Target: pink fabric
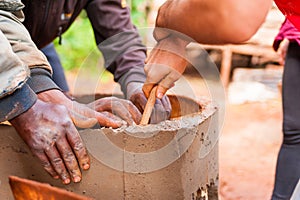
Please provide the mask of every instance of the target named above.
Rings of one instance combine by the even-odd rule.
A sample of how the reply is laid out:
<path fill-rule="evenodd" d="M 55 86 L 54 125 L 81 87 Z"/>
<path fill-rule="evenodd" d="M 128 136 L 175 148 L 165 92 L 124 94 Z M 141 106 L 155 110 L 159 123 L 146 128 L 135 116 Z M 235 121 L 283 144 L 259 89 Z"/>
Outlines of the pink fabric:
<path fill-rule="evenodd" d="M 275 39 L 273 45 L 274 50 L 277 51 L 281 42 L 283 39 L 287 39 L 290 41 L 296 41 L 300 46 L 300 32 L 287 18 L 283 23 L 280 29 L 278 34 Z"/>

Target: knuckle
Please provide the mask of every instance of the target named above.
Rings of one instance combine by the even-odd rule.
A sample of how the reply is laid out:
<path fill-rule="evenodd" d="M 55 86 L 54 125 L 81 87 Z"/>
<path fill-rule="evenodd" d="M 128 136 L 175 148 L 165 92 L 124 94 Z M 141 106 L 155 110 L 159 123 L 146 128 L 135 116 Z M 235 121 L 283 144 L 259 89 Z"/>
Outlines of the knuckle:
<path fill-rule="evenodd" d="M 50 163 L 45 161 L 43 162 L 41 162 L 42 167 L 46 170 L 48 171 L 52 169 L 52 167 Z"/>
<path fill-rule="evenodd" d="M 74 156 L 72 152 L 68 151 L 70 152 L 66 152 L 63 156 L 64 161 L 67 162 L 72 162 L 74 160 Z"/>
<path fill-rule="evenodd" d="M 57 165 L 55 166 L 63 164 L 63 160 L 61 158 L 57 157 L 58 158 L 54 158 L 52 161 L 53 165 Z"/>
<path fill-rule="evenodd" d="M 72 176 L 80 174 L 80 171 L 77 169 L 73 169 L 69 170 L 69 171 Z"/>
<path fill-rule="evenodd" d="M 54 108 L 54 110 L 60 113 L 66 113 L 67 112 L 67 108 L 63 105 L 59 104 L 56 104 Z"/>
<path fill-rule="evenodd" d="M 85 148 L 84 144 L 80 141 L 76 141 L 74 145 L 74 151 L 78 152 L 79 151 L 85 150 Z"/>

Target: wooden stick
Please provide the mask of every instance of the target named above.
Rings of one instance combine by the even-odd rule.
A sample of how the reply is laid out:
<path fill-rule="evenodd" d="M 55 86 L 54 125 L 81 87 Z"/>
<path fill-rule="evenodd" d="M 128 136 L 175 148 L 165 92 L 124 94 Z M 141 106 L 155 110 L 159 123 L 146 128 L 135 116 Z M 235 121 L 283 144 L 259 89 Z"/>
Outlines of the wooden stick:
<path fill-rule="evenodd" d="M 140 124 L 141 125 L 147 125 L 149 121 L 156 99 L 156 95 L 157 87 L 156 85 L 151 91 L 147 102 L 144 110 Z"/>

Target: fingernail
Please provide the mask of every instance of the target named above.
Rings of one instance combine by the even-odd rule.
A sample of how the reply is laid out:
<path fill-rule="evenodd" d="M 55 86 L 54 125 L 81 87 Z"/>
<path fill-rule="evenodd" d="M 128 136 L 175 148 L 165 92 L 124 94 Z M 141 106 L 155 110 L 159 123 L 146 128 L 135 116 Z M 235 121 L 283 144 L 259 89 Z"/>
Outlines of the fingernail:
<path fill-rule="evenodd" d="M 157 95 L 157 96 L 160 100 L 163 96 L 163 93 L 159 92 Z"/>
<path fill-rule="evenodd" d="M 74 182 L 77 183 L 81 181 L 81 178 L 79 176 L 75 176 L 74 178 Z"/>
<path fill-rule="evenodd" d="M 90 167 L 90 165 L 88 164 L 84 164 L 83 167 L 84 170 L 88 170 Z"/>
<path fill-rule="evenodd" d="M 70 183 L 70 179 L 66 179 L 62 182 L 65 184 L 69 184 Z"/>
<path fill-rule="evenodd" d="M 58 174 L 57 176 L 52 177 L 55 179 L 59 179 L 59 178 Z"/>

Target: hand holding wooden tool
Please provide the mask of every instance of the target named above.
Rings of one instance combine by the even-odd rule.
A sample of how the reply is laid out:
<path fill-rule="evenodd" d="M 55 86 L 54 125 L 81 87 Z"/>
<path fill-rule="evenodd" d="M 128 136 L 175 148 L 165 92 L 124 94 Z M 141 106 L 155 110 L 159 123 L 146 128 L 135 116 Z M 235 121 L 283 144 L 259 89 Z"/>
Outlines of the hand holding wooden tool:
<path fill-rule="evenodd" d="M 152 88 L 154 89 L 152 89 L 147 102 L 144 110 L 140 124 L 141 125 L 147 125 L 151 116 L 152 111 L 154 107 L 156 99 L 156 95 L 157 87 L 156 85 L 155 87 Z"/>

